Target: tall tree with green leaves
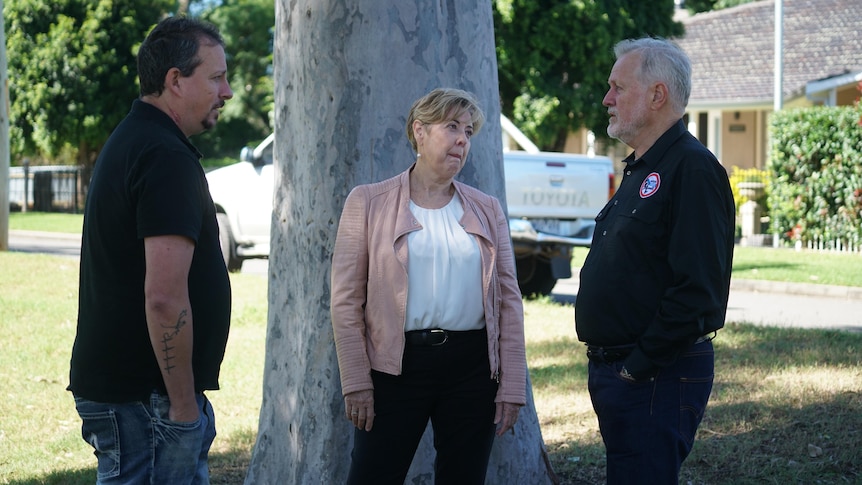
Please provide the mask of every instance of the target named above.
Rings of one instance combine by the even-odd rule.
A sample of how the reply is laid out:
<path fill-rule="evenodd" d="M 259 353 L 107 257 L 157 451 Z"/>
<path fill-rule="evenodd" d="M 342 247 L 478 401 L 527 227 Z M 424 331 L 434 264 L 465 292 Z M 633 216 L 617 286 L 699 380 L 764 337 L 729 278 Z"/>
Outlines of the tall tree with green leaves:
<path fill-rule="evenodd" d="M 494 18 L 502 109 L 537 145 L 547 150 L 561 151 L 569 132 L 585 126 L 603 137 L 607 123 L 606 109 L 600 104 L 607 89 L 607 78 L 614 61 L 612 47 L 618 40 L 646 35 L 668 37 L 682 34 L 682 25 L 673 21 L 674 0 L 656 0 L 648 2 L 641 0 L 494 0 Z"/>
<path fill-rule="evenodd" d="M 234 92 L 234 98 L 226 104 L 216 129 L 199 136 L 197 144 L 205 156 L 224 156 L 237 154 L 240 148 L 253 140 L 261 140 L 272 131 L 273 88 L 272 73 L 272 58 L 275 17 L 275 0 L 225 0 L 218 4 L 211 2 L 200 16 L 218 26 L 225 41 L 230 85 Z"/>
<path fill-rule="evenodd" d="M 9 63 L 9 89 L 11 104 L 10 149 L 14 157 L 26 155 L 53 160 L 64 157 L 81 164 L 91 164 L 114 127 L 126 114 L 131 102 L 138 94 L 135 56 L 136 48 L 149 30 L 176 2 L 171 0 L 20 0 L 5 4 L 4 15 Z"/>

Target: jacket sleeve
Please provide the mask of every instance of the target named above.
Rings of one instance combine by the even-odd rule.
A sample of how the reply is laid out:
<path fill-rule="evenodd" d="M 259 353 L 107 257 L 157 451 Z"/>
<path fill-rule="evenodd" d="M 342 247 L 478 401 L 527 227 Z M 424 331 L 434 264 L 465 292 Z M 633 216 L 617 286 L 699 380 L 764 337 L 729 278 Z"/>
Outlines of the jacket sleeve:
<path fill-rule="evenodd" d="M 331 294 L 330 309 L 343 395 L 357 391 L 373 389 L 370 373 L 370 364 L 366 348 L 366 335 L 365 312 L 367 288 L 369 256 L 368 247 L 368 198 L 362 186 L 352 189 L 347 198 L 341 215 L 332 258 L 331 275 Z"/>
<path fill-rule="evenodd" d="M 499 322 L 500 368 L 500 384 L 496 401 L 522 405 L 526 403 L 527 366 L 525 352 L 524 315 L 522 297 L 518 285 L 513 251 L 507 218 L 498 200 L 493 198 L 496 232 L 497 259 L 496 270 L 500 299 Z"/>

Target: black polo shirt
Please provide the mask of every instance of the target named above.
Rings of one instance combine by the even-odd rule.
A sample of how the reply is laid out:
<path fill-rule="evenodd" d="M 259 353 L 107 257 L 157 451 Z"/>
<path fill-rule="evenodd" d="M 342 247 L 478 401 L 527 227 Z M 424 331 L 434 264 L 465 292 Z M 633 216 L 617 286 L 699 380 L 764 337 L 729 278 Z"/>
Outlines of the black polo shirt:
<path fill-rule="evenodd" d="M 727 174 L 713 154 L 688 132 L 681 119 L 662 135 L 640 159 L 628 156 L 621 186 L 596 219 L 597 224 L 591 247 L 580 273 L 580 282 L 575 311 L 576 327 L 579 339 L 591 345 L 607 346 L 635 344 L 635 349 L 625 362 L 626 367 L 634 376 L 641 376 L 670 363 L 699 337 L 723 327 L 728 299 L 735 230 L 735 208 Z"/>
<path fill-rule="evenodd" d="M 79 304 L 77 333 L 72 353 L 69 390 L 86 399 L 102 402 L 123 402 L 144 399 L 154 390 L 166 390 L 150 340 L 145 312 L 144 289 L 145 268 L 144 237 L 178 235 L 193 239 L 195 247 L 188 280 L 193 326 L 193 368 L 196 391 L 217 389 L 219 371 L 227 341 L 230 315 L 230 285 L 219 243 L 215 210 L 200 161 L 200 154 L 170 117 L 155 107 L 136 99 L 130 112 L 111 135 L 96 161 L 85 207 L 80 273 Z"/>

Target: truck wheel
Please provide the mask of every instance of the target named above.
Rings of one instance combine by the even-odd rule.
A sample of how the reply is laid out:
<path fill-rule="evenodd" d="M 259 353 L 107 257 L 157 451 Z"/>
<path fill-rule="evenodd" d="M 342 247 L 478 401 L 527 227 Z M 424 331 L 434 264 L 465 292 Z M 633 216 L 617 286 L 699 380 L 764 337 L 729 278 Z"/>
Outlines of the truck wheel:
<path fill-rule="evenodd" d="M 217 213 L 217 219 L 219 231 L 219 240 L 223 257 L 228 271 L 233 272 L 238 272 L 242 269 L 243 260 L 236 255 L 236 243 L 233 238 L 228 219 L 226 214 L 222 213 Z"/>
<path fill-rule="evenodd" d="M 518 278 L 518 282 L 522 295 L 531 298 L 549 295 L 556 284 L 557 279 L 552 276 L 551 266 L 549 261 L 543 260 L 534 255 L 530 255 L 516 259 L 516 269 Z"/>

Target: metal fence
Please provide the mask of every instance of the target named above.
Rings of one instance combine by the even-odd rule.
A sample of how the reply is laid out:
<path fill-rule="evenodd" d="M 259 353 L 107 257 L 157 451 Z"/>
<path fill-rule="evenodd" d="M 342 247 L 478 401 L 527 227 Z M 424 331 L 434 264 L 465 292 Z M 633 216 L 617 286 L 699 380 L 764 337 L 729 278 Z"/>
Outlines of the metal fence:
<path fill-rule="evenodd" d="M 85 198 L 85 192 L 88 180 L 83 167 L 67 166 L 40 166 L 30 167 L 25 165 L 24 167 L 9 167 L 9 198 L 10 210 L 17 211 L 62 212 L 78 213 L 82 211 Z"/>

